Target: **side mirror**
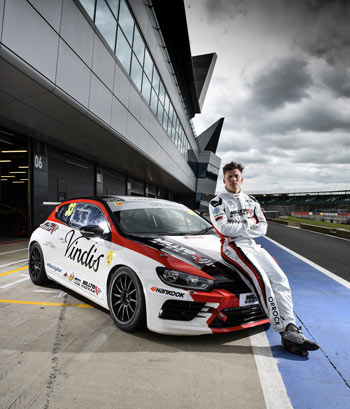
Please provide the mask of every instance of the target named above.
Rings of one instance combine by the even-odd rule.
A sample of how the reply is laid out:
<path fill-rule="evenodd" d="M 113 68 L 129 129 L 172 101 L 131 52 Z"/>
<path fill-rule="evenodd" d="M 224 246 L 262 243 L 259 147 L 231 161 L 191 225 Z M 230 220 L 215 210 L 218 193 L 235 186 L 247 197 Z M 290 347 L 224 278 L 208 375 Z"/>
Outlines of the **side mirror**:
<path fill-rule="evenodd" d="M 107 239 L 107 235 L 108 237 L 109 233 L 104 233 L 104 231 L 100 226 L 96 225 L 88 225 L 81 228 L 80 227 L 80 232 L 84 237 L 88 238 L 99 237 L 105 239 Z"/>

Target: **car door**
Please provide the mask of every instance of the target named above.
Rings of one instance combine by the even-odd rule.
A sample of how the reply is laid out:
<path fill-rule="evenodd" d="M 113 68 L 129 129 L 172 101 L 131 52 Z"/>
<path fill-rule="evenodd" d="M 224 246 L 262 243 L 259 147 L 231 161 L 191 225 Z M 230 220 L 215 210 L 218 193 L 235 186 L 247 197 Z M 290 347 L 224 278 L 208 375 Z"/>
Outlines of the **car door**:
<path fill-rule="evenodd" d="M 55 218 L 59 220 L 62 223 L 58 223 L 53 220 L 49 220 L 44 223 L 40 227 L 46 230 L 46 235 L 41 244 L 43 249 L 46 271 L 49 276 L 50 277 L 57 281 L 61 281 L 66 277 L 64 253 L 66 248 L 65 238 L 67 234 L 71 229 L 69 226 L 69 220 L 77 203 L 73 202 L 71 203 L 66 203 L 60 206 L 55 214 Z"/>
<path fill-rule="evenodd" d="M 66 273 L 66 278 L 71 286 L 77 291 L 92 299 L 106 300 L 106 296 L 104 286 L 108 272 L 108 252 L 110 252 L 111 243 L 109 239 L 110 235 L 110 226 L 102 210 L 98 204 L 94 204 L 87 202 L 77 202 L 69 221 L 70 228 L 65 237 L 63 256 Z M 88 226 L 99 226 L 102 230 L 103 235 L 89 235 L 82 233 L 82 229 Z"/>

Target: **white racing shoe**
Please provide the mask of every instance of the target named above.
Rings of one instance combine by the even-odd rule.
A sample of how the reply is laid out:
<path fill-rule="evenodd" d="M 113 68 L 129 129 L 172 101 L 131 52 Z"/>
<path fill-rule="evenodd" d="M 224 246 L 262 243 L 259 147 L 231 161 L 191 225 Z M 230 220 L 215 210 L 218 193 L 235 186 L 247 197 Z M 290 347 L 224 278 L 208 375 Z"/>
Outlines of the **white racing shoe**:
<path fill-rule="evenodd" d="M 293 324 L 289 324 L 284 332 L 281 333 L 282 341 L 282 345 L 290 352 L 304 357 L 308 357 L 308 351 L 316 350 L 320 347 L 312 341 L 308 339 L 302 334 L 301 327 L 299 328 Z"/>

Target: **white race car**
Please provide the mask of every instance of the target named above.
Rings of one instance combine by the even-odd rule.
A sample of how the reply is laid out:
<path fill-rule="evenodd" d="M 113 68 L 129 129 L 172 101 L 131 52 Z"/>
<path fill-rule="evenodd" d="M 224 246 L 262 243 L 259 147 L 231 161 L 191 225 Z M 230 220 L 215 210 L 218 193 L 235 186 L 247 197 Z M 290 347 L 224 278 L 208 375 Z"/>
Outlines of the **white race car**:
<path fill-rule="evenodd" d="M 41 285 L 51 279 L 109 310 L 116 325 L 124 331 L 134 331 L 147 326 L 149 330 L 164 334 L 193 335 L 228 332 L 263 324 L 268 322 L 254 295 L 242 281 L 236 271 L 221 258 L 220 239 L 209 222 L 184 205 L 165 200 L 141 197 L 109 196 L 66 201 L 57 206 L 45 222 L 33 232 L 29 244 L 29 274 L 34 284 Z"/>

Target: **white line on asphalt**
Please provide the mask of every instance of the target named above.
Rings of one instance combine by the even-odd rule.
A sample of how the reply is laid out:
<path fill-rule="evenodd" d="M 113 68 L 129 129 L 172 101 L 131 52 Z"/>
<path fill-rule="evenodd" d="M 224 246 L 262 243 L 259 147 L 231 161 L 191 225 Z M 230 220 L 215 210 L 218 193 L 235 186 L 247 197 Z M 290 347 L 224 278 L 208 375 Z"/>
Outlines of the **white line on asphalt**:
<path fill-rule="evenodd" d="M 16 264 L 23 262 L 28 262 L 28 259 L 21 259 L 23 260 L 19 260 L 9 263 L 0 265 L 0 268 L 6 267 Z"/>
<path fill-rule="evenodd" d="M 29 249 L 25 248 L 22 248 L 24 249 L 20 249 L 4 252 L 0 253 L 0 255 L 3 255 L 17 252 L 25 250 L 27 251 Z"/>
<path fill-rule="evenodd" d="M 91 335 L 91 341 L 84 349 L 80 350 L 78 355 L 76 359 L 79 361 L 87 361 L 91 359 L 91 357 L 95 355 L 97 350 L 101 345 L 105 343 L 109 336 L 114 332 L 115 332 L 115 327 L 112 325 L 103 325 L 100 332 L 95 332 L 95 333 Z"/>
<path fill-rule="evenodd" d="M 55 290 L 49 290 L 39 289 L 37 290 L 33 290 L 33 292 L 48 293 L 55 293 L 55 294 L 59 291 Z"/>
<path fill-rule="evenodd" d="M 286 247 L 275 241 L 265 236 L 265 238 L 291 254 L 296 257 L 315 268 L 326 275 L 339 283 L 349 289 L 350 289 L 350 282 L 340 277 L 335 274 L 311 261 Z"/>
<path fill-rule="evenodd" d="M 67 293 L 63 291 L 55 290 L 48 290 L 40 289 L 38 290 L 33 290 L 33 292 L 47 293 L 51 293 L 56 294 L 55 297 L 58 298 L 64 297 Z"/>
<path fill-rule="evenodd" d="M 267 338 L 265 332 L 261 332 L 250 336 L 251 343 L 253 350 L 254 356 L 258 371 L 258 373 L 262 387 L 267 409 L 293 409 L 289 398 L 287 394 L 283 380 L 277 366 L 277 360 L 273 358 L 272 352 Z"/>
<path fill-rule="evenodd" d="M 8 288 L 15 285 L 19 283 L 30 279 L 30 277 L 26 277 L 26 278 L 21 279 L 7 284 L 0 286 L 0 289 Z"/>

